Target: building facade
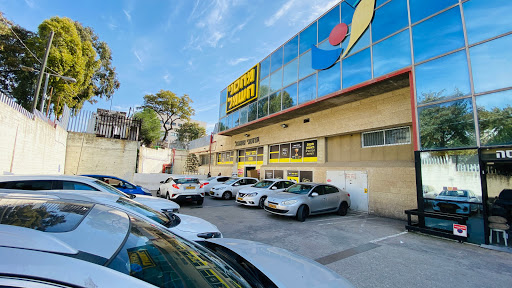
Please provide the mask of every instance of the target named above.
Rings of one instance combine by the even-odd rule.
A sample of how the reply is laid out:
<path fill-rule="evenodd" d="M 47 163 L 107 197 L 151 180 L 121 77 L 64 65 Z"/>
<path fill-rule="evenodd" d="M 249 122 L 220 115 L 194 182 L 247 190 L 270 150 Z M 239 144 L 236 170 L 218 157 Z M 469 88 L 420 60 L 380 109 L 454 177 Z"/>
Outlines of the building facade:
<path fill-rule="evenodd" d="M 500 207 L 496 198 L 512 185 L 512 49 L 512 2 L 507 0 L 346 0 L 340 2 L 229 85 L 220 93 L 219 133 L 210 147 L 201 147 L 192 151 L 204 155 L 214 150 L 214 170 L 244 176 L 251 170 L 258 170 L 260 178 L 272 177 L 332 183 L 349 191 L 353 202 L 352 209 L 397 218 L 405 218 L 404 210 L 416 208 L 412 212 L 418 220 L 414 226 L 421 231 L 476 243 L 497 245 L 510 234 L 511 207 Z M 497 226 L 488 219 L 504 221 Z M 454 229 L 454 224 L 464 224 L 462 229 Z"/>

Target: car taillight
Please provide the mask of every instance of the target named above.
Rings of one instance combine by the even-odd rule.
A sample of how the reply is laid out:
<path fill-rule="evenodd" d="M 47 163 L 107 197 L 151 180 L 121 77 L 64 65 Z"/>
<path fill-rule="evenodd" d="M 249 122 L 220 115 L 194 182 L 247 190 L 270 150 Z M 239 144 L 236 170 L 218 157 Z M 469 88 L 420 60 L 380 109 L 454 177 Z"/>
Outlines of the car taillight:
<path fill-rule="evenodd" d="M 180 189 L 179 188 L 176 184 L 172 184 L 172 187 L 176 189 Z"/>
<path fill-rule="evenodd" d="M 204 182 L 206 183 L 202 183 L 200 186 L 200 188 L 203 188 L 204 186 L 209 184 L 209 182 Z"/>
<path fill-rule="evenodd" d="M 176 195 L 177 194 L 172 194 L 171 197 L 175 197 Z"/>
<path fill-rule="evenodd" d="M 204 196 L 205 193 L 200 193 L 202 197 L 203 196 Z"/>
<path fill-rule="evenodd" d="M 347 193 L 348 197 L 350 197 L 350 195 L 351 194 Z"/>

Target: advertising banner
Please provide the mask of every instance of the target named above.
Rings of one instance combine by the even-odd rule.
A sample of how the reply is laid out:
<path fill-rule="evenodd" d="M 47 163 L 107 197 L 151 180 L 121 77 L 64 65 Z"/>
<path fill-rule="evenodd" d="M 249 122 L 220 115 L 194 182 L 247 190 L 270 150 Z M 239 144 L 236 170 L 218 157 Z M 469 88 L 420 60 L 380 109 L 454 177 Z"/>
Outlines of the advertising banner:
<path fill-rule="evenodd" d="M 292 143 L 291 146 L 291 162 L 302 162 L 302 153 L 303 155 L 302 146 L 303 142 L 298 142 L 296 143 Z"/>
<path fill-rule="evenodd" d="M 280 145 L 280 157 L 279 162 L 290 162 L 290 144 L 284 144 Z"/>
<path fill-rule="evenodd" d="M 305 141 L 304 144 L 304 157 L 303 162 L 317 162 L 317 140 L 311 140 L 309 141 Z"/>
<path fill-rule="evenodd" d="M 297 182 L 299 182 L 299 172 L 297 171 L 287 171 L 287 180 L 293 180 Z"/>

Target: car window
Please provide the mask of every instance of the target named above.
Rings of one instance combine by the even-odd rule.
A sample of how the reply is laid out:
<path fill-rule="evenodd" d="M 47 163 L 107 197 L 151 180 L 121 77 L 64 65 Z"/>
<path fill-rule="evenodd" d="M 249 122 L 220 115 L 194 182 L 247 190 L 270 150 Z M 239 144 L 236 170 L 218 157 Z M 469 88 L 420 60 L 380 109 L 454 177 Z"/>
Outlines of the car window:
<path fill-rule="evenodd" d="M 4 182 L 0 183 L 0 188 L 7 189 L 31 190 L 51 190 L 52 188 L 52 180 L 21 180 L 17 181 L 12 181 Z"/>
<path fill-rule="evenodd" d="M 228 177 L 220 177 L 216 180 L 219 182 L 225 182 L 230 178 Z"/>
<path fill-rule="evenodd" d="M 200 184 L 199 180 L 196 178 L 177 178 L 179 179 L 174 179 L 174 182 L 177 184 Z"/>
<path fill-rule="evenodd" d="M 240 184 L 238 185 L 246 185 L 247 181 L 246 183 L 246 179 L 242 179 L 236 183 Z"/>
<path fill-rule="evenodd" d="M 125 193 L 124 193 L 110 185 L 103 182 L 99 180 L 97 180 L 93 182 L 97 185 L 98 185 L 104 189 L 102 191 L 108 192 L 114 194 L 128 198 L 130 198 L 130 196 Z"/>
<path fill-rule="evenodd" d="M 58 189 L 71 190 L 82 190 L 95 191 L 99 191 L 99 190 L 89 185 L 82 183 L 71 181 L 59 181 L 62 185 L 62 187 Z"/>
<path fill-rule="evenodd" d="M 238 181 L 240 179 L 238 178 L 231 178 L 227 180 L 224 184 L 229 185 L 230 185 Z"/>
<path fill-rule="evenodd" d="M 258 182 L 258 180 L 252 179 L 246 179 L 246 183 L 249 184 L 254 184 Z"/>
<path fill-rule="evenodd" d="M 128 209 L 132 210 L 153 220 L 160 224 L 165 226 L 166 224 L 169 220 L 167 216 L 160 212 L 158 212 L 146 206 L 132 200 L 124 197 L 120 197 L 116 202 L 117 203 L 128 208 Z"/>
<path fill-rule="evenodd" d="M 219 258 L 200 247 L 179 238 L 169 232 L 158 229 L 147 223 L 130 216 L 130 229 L 125 243 L 107 266 L 122 273 L 135 277 L 159 287 L 251 287 L 248 283 L 232 268 Z"/>
<path fill-rule="evenodd" d="M 254 185 L 253 187 L 258 188 L 268 188 L 274 183 L 273 181 L 263 180 L 259 182 Z"/>
<path fill-rule="evenodd" d="M 510 201 L 512 200 L 512 190 L 510 189 L 505 189 L 501 191 L 499 195 L 499 199 Z"/>
<path fill-rule="evenodd" d="M 468 191 L 460 190 L 456 190 L 450 191 L 444 190 L 439 194 L 440 196 L 457 197 L 466 198 L 468 197 L 467 192 Z"/>
<path fill-rule="evenodd" d="M 212 177 L 210 177 L 205 180 L 207 181 L 211 181 L 216 179 L 216 177 L 214 176 Z"/>
<path fill-rule="evenodd" d="M 174 180 L 173 179 L 172 177 L 171 177 L 169 178 L 165 181 L 165 183 L 169 183 Z"/>
<path fill-rule="evenodd" d="M 287 188 L 295 184 L 294 182 L 289 181 L 285 181 L 283 185 L 284 185 L 284 188 Z"/>
<path fill-rule="evenodd" d="M 325 194 L 324 191 L 324 187 L 323 185 L 319 185 L 315 187 L 312 191 L 313 192 L 315 192 L 319 194 L 319 195 L 323 195 Z"/>
<path fill-rule="evenodd" d="M 312 186 L 313 185 L 301 184 L 295 184 L 286 189 L 286 192 L 297 194 L 306 194 L 311 190 Z"/>
<path fill-rule="evenodd" d="M 324 186 L 325 195 L 326 194 L 338 193 L 340 191 L 335 187 L 326 185 L 327 186 Z"/>

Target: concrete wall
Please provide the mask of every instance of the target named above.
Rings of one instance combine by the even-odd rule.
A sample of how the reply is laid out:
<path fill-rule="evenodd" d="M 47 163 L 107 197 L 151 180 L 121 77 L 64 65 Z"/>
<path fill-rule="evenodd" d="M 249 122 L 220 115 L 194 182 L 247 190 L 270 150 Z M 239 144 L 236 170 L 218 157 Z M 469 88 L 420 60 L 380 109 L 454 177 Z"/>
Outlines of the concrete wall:
<path fill-rule="evenodd" d="M 73 175 L 88 174 L 103 174 L 116 176 L 127 180 L 132 181 L 135 170 L 137 155 L 138 142 L 125 140 L 97 137 L 93 134 L 69 132 L 67 138 L 66 161 L 65 174 Z"/>
<path fill-rule="evenodd" d="M 64 129 L 41 120 L 36 117 L 32 119 L 17 111 L 7 104 L 0 102 L 0 174 L 8 173 L 21 174 L 63 174 L 65 165 L 66 143 L 67 133 Z"/>
<path fill-rule="evenodd" d="M 172 155 L 172 149 L 156 149 L 145 147 L 140 147 L 139 152 L 138 165 L 137 169 L 137 173 L 161 173 L 164 164 L 168 164 L 171 163 Z"/>
<path fill-rule="evenodd" d="M 167 178 L 175 176 L 181 176 L 181 174 L 175 174 L 155 173 L 136 173 L 134 174 L 133 183 L 135 184 L 146 188 L 150 190 L 156 191 L 159 187 L 160 183 L 160 181 L 165 181 Z M 201 180 L 206 179 L 206 175 L 195 175 L 194 177 L 201 179 Z"/>

